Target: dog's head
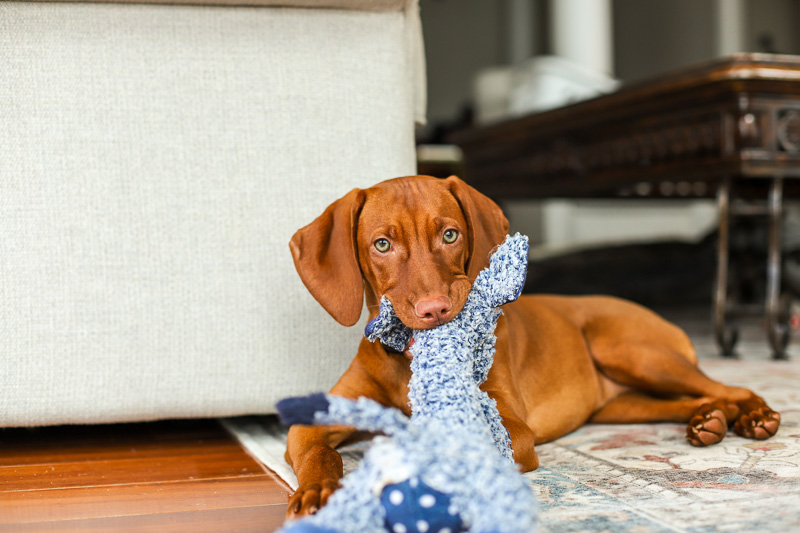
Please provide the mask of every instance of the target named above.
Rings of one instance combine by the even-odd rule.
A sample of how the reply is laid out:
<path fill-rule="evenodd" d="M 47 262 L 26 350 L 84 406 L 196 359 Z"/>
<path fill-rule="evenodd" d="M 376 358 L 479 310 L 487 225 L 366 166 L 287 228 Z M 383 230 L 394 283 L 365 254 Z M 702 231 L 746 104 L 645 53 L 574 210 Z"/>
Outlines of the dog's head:
<path fill-rule="evenodd" d="M 290 245 L 296 268 L 306 286 L 319 303 L 341 324 L 350 326 L 358 322 L 365 293 L 371 316 L 377 315 L 380 297 L 385 295 L 392 303 L 398 317 L 411 329 L 427 329 L 447 322 L 461 311 L 476 275 L 488 264 L 492 250 L 502 242 L 508 231 L 508 221 L 495 203 L 454 176 L 443 180 L 427 176 L 415 176 L 384 181 L 368 189 L 355 189 L 329 206 L 321 216 L 293 236 Z"/>

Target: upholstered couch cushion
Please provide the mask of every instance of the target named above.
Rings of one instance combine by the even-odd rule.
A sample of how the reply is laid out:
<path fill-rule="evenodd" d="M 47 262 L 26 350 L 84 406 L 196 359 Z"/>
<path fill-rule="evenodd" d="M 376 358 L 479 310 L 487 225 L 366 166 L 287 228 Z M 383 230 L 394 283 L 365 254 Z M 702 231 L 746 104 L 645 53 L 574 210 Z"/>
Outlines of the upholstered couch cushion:
<path fill-rule="evenodd" d="M 0 118 L 0 391 L 0 426 L 119 421 L 269 412 L 280 397 L 329 388 L 350 362 L 362 330 L 340 328 L 314 301 L 295 274 L 287 245 L 292 233 L 353 187 L 414 172 L 413 122 L 419 87 L 419 26 L 415 9 L 369 12 L 353 10 L 70 3 L 0 2 Z"/>
<path fill-rule="evenodd" d="M 250 6 L 319 8 L 338 9 L 350 9 L 366 11 L 398 11 L 416 7 L 418 0 L 88 0 L 106 3 L 125 3 L 183 5 L 210 6 Z M 87 0 L 55 0 L 62 2 L 86 2 Z M 50 2 L 54 0 L 41 0 Z"/>

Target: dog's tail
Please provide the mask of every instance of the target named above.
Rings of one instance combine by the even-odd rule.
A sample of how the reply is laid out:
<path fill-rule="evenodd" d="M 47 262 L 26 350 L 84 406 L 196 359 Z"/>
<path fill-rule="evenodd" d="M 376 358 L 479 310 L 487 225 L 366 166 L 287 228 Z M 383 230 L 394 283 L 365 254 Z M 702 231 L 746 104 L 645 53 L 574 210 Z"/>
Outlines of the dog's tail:
<path fill-rule="evenodd" d="M 282 423 L 289 425 L 344 425 L 371 432 L 380 432 L 391 435 L 404 431 L 407 427 L 409 419 L 398 409 L 385 407 L 370 399 L 362 397 L 355 401 L 345 398 L 328 394 L 319 393 L 306 396 L 287 398 L 278 402 L 276 406 Z"/>

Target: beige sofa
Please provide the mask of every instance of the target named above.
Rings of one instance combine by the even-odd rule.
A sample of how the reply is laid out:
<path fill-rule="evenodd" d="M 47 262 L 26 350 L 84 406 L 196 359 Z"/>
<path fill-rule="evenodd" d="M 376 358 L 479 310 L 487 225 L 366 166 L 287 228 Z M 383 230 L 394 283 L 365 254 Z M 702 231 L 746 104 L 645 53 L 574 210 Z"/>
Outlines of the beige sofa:
<path fill-rule="evenodd" d="M 416 0 L 235 1 L 154 3 L 0 2 L 0 305 L 0 427 L 269 413 L 283 396 L 328 389 L 349 363 L 363 328 L 340 328 L 306 292 L 294 271 L 287 244 L 291 235 L 349 189 L 415 171 L 413 123 L 424 119 L 424 83 L 420 28 Z"/>

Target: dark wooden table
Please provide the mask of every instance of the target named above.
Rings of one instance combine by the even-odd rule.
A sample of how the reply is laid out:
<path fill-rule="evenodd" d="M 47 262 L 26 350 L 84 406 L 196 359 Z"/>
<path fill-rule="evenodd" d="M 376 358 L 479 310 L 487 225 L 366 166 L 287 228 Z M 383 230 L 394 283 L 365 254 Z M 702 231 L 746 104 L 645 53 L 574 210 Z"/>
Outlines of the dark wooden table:
<path fill-rule="evenodd" d="M 781 292 L 781 225 L 784 197 L 800 191 L 793 178 L 800 178 L 800 57 L 759 54 L 738 54 L 626 86 L 613 93 L 564 107 L 454 134 L 451 140 L 463 149 L 465 180 L 492 198 L 695 198 L 716 196 L 719 209 L 718 271 L 715 286 L 714 317 L 716 338 L 723 354 L 732 354 L 738 333 L 729 320 L 742 313 L 766 312 L 768 337 L 776 358 L 784 358 L 789 339 L 788 298 Z M 766 215 L 769 219 L 767 295 L 764 305 L 756 310 L 730 301 L 728 288 L 729 236 L 731 216 Z M 751 203 L 761 195 L 763 205 Z"/>

